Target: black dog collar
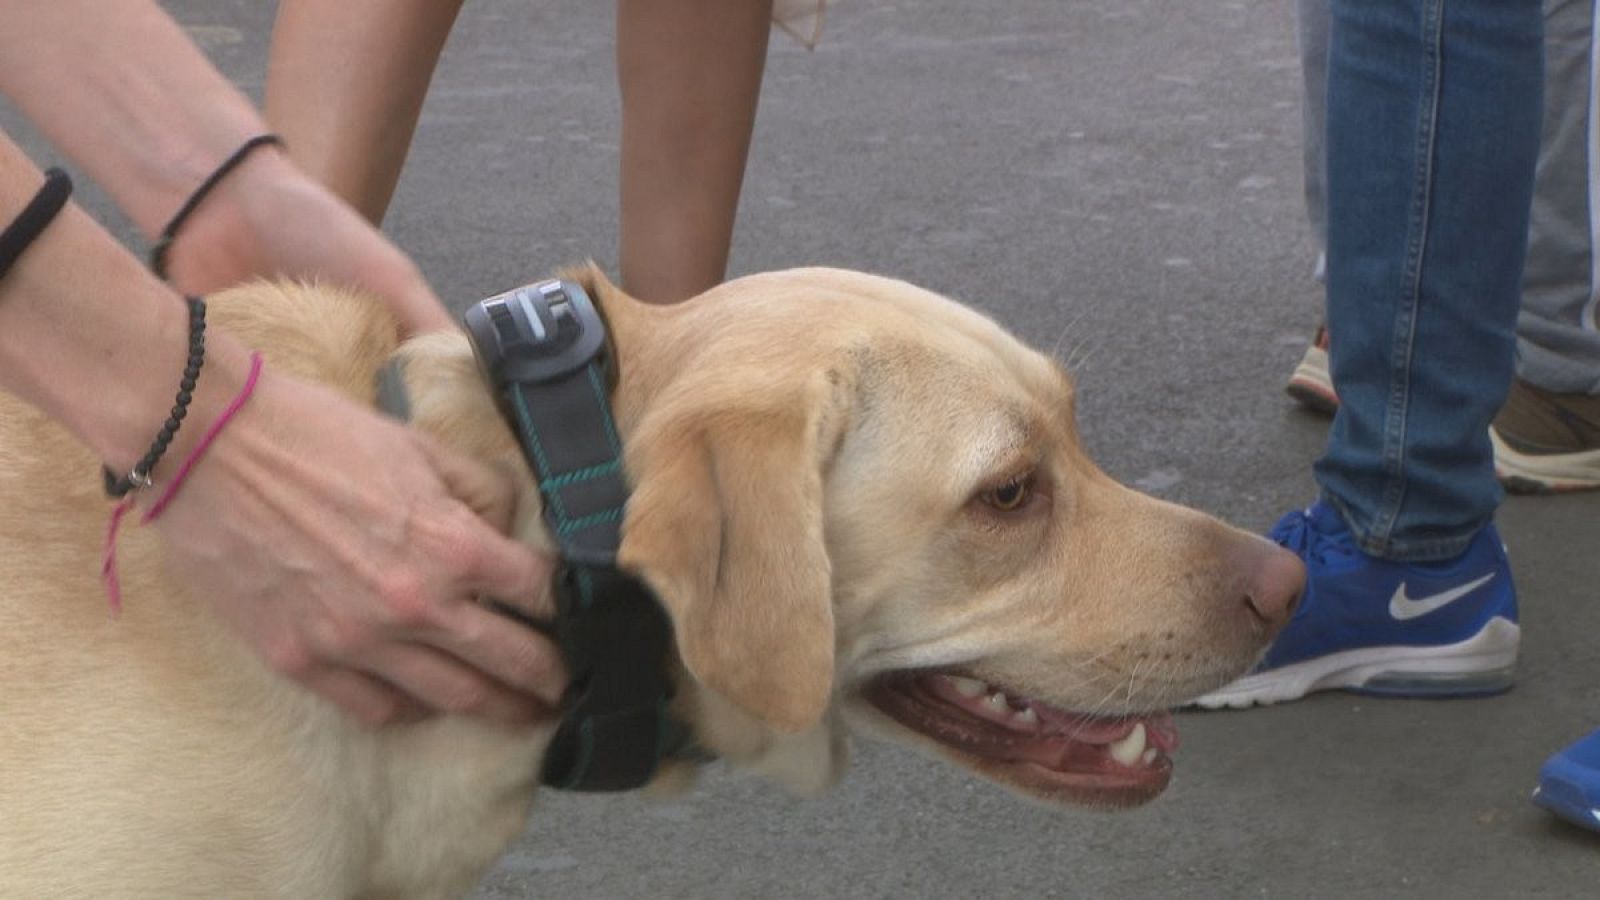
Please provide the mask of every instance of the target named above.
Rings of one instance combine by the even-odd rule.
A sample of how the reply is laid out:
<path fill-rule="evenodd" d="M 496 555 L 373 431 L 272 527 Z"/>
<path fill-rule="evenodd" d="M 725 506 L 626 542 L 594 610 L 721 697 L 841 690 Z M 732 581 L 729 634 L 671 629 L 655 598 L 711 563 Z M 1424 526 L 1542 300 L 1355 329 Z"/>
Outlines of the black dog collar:
<path fill-rule="evenodd" d="M 481 370 L 515 432 L 543 493 L 545 519 L 560 548 L 563 564 L 555 579 L 557 610 L 553 634 L 562 649 L 571 679 L 563 704 L 564 714 L 545 758 L 542 780 L 548 786 L 581 791 L 623 791 L 647 784 L 662 759 L 684 748 L 688 732 L 667 714 L 672 691 L 666 671 L 672 636 L 667 616 L 646 584 L 616 567 L 623 513 L 629 492 L 622 469 L 621 448 L 606 389 L 606 335 L 602 319 L 584 289 L 574 282 L 552 280 L 519 288 L 478 303 L 465 313 L 465 324 Z"/>

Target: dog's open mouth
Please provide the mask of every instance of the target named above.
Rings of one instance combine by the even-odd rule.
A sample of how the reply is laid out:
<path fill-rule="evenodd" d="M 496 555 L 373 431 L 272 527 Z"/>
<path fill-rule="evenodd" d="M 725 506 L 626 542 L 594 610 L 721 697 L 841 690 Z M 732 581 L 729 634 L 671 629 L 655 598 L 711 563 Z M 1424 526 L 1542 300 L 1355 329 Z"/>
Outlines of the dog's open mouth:
<path fill-rule="evenodd" d="M 994 779 L 1041 799 L 1104 806 L 1130 806 L 1148 801 L 1163 791 L 1171 777 L 1171 754 L 1179 743 L 1171 715 L 1165 712 L 1143 716 L 1103 717 L 1069 711 L 1010 693 L 977 679 L 956 675 L 920 672 L 891 674 L 875 680 L 864 693 L 868 701 L 899 724 L 929 738 L 958 761 Z"/>

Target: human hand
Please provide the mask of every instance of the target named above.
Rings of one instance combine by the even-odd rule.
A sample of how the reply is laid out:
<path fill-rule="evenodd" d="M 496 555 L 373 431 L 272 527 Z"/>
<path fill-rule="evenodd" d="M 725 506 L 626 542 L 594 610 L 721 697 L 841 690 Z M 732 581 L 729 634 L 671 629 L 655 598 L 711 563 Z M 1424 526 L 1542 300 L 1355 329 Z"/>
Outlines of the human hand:
<path fill-rule="evenodd" d="M 327 388 L 272 374 L 264 372 L 249 402 L 221 434 L 155 525 L 167 541 L 170 568 L 199 596 L 210 598 L 224 620 L 272 666 L 371 725 L 433 712 L 464 713 L 520 724 L 553 715 L 566 684 L 558 651 L 544 636 L 478 603 L 488 596 L 539 619 L 551 618 L 550 561 L 502 534 L 510 519 L 513 490 L 507 477 L 434 443 L 421 433 L 357 406 Z"/>
<path fill-rule="evenodd" d="M 220 181 L 182 226 L 167 254 L 168 273 L 175 286 L 185 294 L 204 294 L 257 277 L 280 277 L 331 282 L 382 298 L 400 323 L 403 337 L 458 327 L 413 262 L 352 208 L 292 164 L 274 147 L 261 147 Z"/>

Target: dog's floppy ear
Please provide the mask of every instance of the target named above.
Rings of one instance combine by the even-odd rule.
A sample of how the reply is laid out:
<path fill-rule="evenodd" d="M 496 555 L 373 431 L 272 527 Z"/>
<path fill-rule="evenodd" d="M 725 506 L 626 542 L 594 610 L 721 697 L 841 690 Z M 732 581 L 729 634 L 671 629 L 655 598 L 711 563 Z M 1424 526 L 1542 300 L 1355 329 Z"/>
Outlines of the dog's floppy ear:
<path fill-rule="evenodd" d="M 636 488 L 629 504 L 619 562 L 649 581 L 672 617 L 680 655 L 693 677 L 750 715 L 781 731 L 798 732 L 816 723 L 828 707 L 832 691 L 834 655 L 831 567 L 824 541 L 823 474 L 843 431 L 848 414 L 847 394 L 835 373 L 820 371 L 804 383 L 776 392 L 740 391 L 736 403 L 700 403 L 699 411 L 640 423 L 627 458 Z"/>

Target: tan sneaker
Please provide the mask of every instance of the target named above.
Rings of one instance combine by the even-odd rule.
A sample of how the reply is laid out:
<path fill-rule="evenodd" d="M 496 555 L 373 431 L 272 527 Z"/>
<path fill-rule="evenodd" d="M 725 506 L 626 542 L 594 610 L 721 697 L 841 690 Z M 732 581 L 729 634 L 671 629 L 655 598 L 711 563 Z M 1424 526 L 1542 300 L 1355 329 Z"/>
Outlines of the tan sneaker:
<path fill-rule="evenodd" d="M 1519 493 L 1540 493 L 1600 488 L 1600 395 L 1568 394 L 1547 391 L 1518 378 L 1513 385 L 1507 400 L 1489 429 L 1494 444 L 1497 474 L 1508 490 Z"/>
<path fill-rule="evenodd" d="M 1286 385 L 1286 392 L 1300 404 L 1310 410 L 1331 416 L 1338 410 L 1339 400 L 1332 383 L 1328 362 L 1329 339 L 1326 327 L 1319 324 L 1312 343 Z"/>
<path fill-rule="evenodd" d="M 1518 378 L 1489 431 L 1494 447 L 1497 478 L 1513 493 L 1530 494 L 1600 489 L 1600 395 L 1565 394 L 1546 391 Z M 1286 392 L 1306 409 L 1333 416 L 1340 404 L 1328 367 L 1329 336 L 1326 327 L 1319 324 L 1312 343 L 1286 385 Z"/>

